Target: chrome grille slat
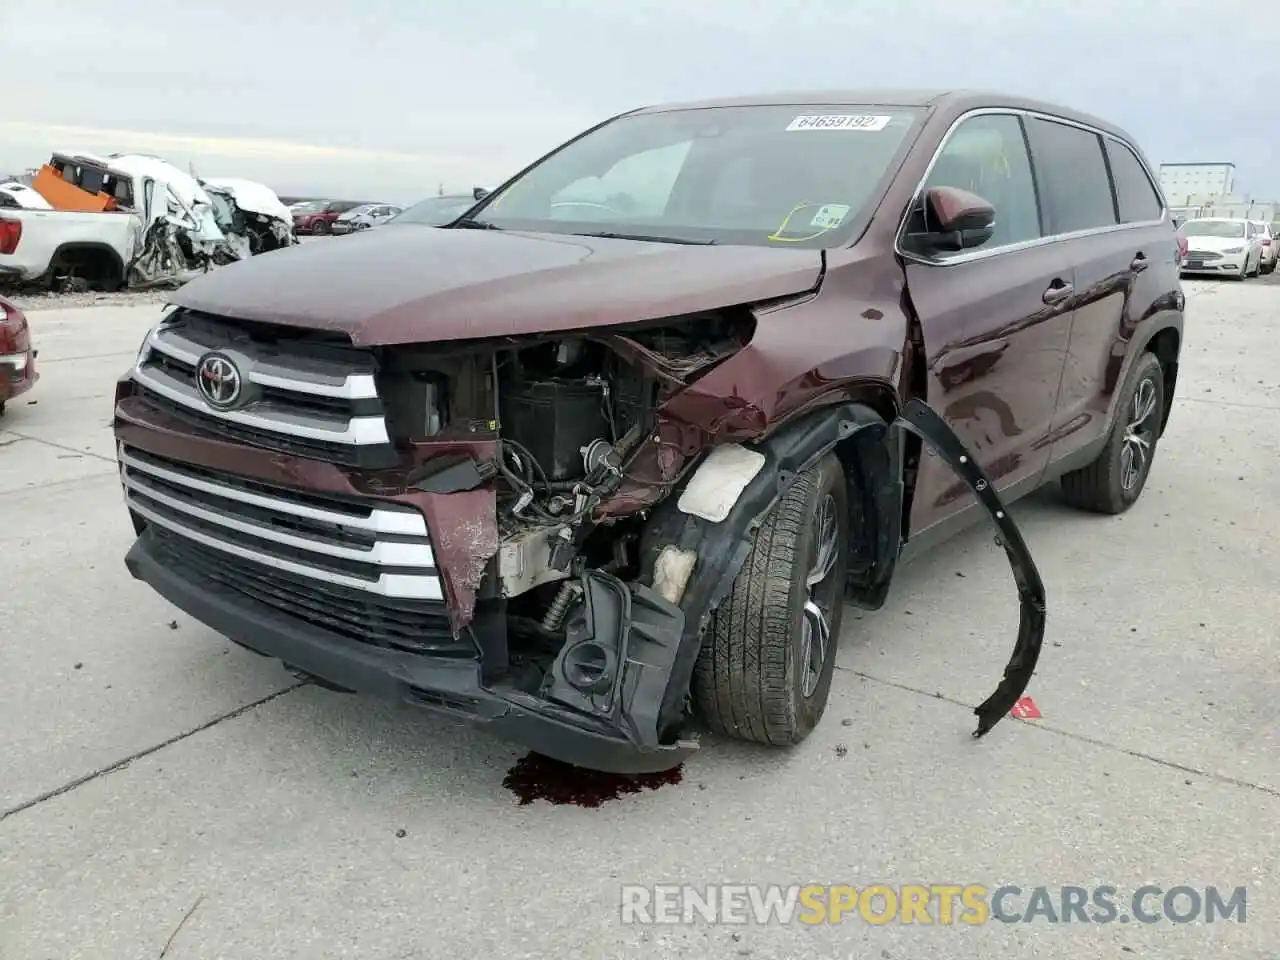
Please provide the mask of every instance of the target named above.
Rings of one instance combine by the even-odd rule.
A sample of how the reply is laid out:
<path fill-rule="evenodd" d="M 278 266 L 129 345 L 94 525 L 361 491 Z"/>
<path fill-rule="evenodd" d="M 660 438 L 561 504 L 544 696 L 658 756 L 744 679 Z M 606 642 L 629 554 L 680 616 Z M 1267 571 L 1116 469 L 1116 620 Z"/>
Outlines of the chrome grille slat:
<path fill-rule="evenodd" d="M 378 399 L 378 393 L 372 373 L 349 373 L 341 365 L 309 358 L 294 358 L 287 364 L 276 357 L 259 357 L 248 378 L 251 382 L 292 392 L 341 399 Z M 187 335 L 181 326 L 160 327 L 149 335 L 148 346 L 193 368 L 205 352 L 227 346 L 216 342 L 202 342 Z"/>
<path fill-rule="evenodd" d="M 315 414 L 301 414 L 270 404 L 256 404 L 261 413 L 248 410 L 214 411 L 203 402 L 194 385 L 156 367 L 139 364 L 132 377 L 143 386 L 170 401 L 212 417 L 269 432 L 335 443 L 355 445 L 386 444 L 389 440 L 384 417 L 354 417 L 341 422 Z"/>
<path fill-rule="evenodd" d="M 140 473 L 152 475 L 173 484 L 189 487 L 195 490 L 319 522 L 381 534 L 426 537 L 428 533 L 425 519 L 415 511 L 368 507 L 362 515 L 344 511 L 322 509 L 305 503 L 288 499 L 289 492 L 281 488 L 278 496 L 269 496 L 239 487 L 204 479 L 176 469 L 171 469 L 127 450 L 121 453 L 120 461 L 124 466 Z"/>
<path fill-rule="evenodd" d="M 320 508 L 285 490 L 253 481 L 256 490 L 237 487 L 229 474 L 224 481 L 187 473 L 182 466 L 125 448 L 119 451 L 121 480 L 128 507 L 142 518 L 176 536 L 228 556 L 322 583 L 394 599 L 442 601 L 444 596 L 424 517 L 408 508 L 370 506 L 363 517 L 348 503 L 335 502 L 333 509 Z M 305 499 L 315 501 L 317 495 L 307 494 Z M 181 496 L 184 489 L 192 492 L 190 497 Z M 274 512 L 279 523 L 270 522 Z"/>
<path fill-rule="evenodd" d="M 150 403 L 177 417 L 253 445 L 296 452 L 299 444 L 320 445 L 309 454 L 338 462 L 388 466 L 396 459 L 376 378 L 376 360 L 370 352 L 354 348 L 284 339 L 270 328 L 219 319 L 179 309 L 147 335 L 131 375 Z M 221 406 L 209 404 L 198 388 L 196 369 L 202 357 L 212 350 L 224 355 L 240 375 L 240 400 Z"/>

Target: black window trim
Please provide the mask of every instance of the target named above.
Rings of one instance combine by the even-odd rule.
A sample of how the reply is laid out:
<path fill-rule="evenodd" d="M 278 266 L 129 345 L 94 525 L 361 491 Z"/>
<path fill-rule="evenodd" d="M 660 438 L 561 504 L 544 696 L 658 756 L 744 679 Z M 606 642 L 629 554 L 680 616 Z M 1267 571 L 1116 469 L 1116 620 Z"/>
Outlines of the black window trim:
<path fill-rule="evenodd" d="M 1162 221 L 1166 212 L 1167 203 L 1162 190 L 1153 178 L 1144 161 L 1140 152 L 1121 138 L 1103 133 L 1103 154 L 1110 183 L 1117 225 L 1128 226 L 1157 223 Z M 1111 157 L 1107 142 L 1115 143 L 1123 150 L 1127 150 L 1137 162 L 1160 204 L 1162 215 L 1159 221 L 1137 221 L 1127 224 L 1122 221 L 1118 190 L 1111 162 Z"/>
<path fill-rule="evenodd" d="M 1125 138 L 1082 122 L 1041 111 L 1021 108 L 992 106 L 972 109 L 958 116 L 943 135 L 901 216 L 895 242 L 895 252 L 905 260 L 929 266 L 945 267 L 982 260 L 1035 247 L 1114 232 L 1149 227 L 1165 222 L 1170 218 L 1168 203 L 1141 151 Z M 965 252 L 942 258 L 928 257 L 907 249 L 904 244 L 910 214 L 920 201 L 926 183 L 941 155 L 958 127 L 969 119 L 986 115 L 1013 115 L 1019 118 L 1031 166 L 1038 207 L 1041 211 L 1041 238 Z M 1152 183 L 1161 202 L 1161 217 L 1155 220 L 1116 224 L 1064 233 L 1049 234 L 1034 153 L 1030 149 L 1026 120 L 1034 118 L 1077 128 L 1100 138 L 1099 145 L 1106 166 L 1117 222 L 1119 218 L 1118 203 L 1108 153 L 1102 141 L 1110 140 L 1130 149 L 1148 178 Z"/>

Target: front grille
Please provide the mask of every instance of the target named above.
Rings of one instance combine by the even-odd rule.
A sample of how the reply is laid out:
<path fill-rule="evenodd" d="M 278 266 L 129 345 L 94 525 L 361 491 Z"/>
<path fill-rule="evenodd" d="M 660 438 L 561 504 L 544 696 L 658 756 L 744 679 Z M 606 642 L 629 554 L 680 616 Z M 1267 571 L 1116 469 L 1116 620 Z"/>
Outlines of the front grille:
<path fill-rule="evenodd" d="M 1210 261 L 1222 259 L 1222 254 L 1217 252 L 1188 250 L 1187 258 L 1202 261 Z"/>
<path fill-rule="evenodd" d="M 470 639 L 453 637 L 424 517 L 409 507 L 291 490 L 232 475 L 177 463 L 126 446 L 120 453 L 120 470 L 128 508 L 148 524 L 148 534 L 163 561 L 182 575 L 363 643 L 442 655 L 475 656 L 476 650 Z"/>
<path fill-rule="evenodd" d="M 230 322 L 180 309 L 148 336 L 131 376 L 143 397 L 155 407 L 189 425 L 223 439 L 348 465 L 378 467 L 394 465 L 395 457 L 375 379 L 376 367 L 372 354 L 349 347 L 269 336 L 265 327 Z M 197 386 L 197 366 L 209 351 L 216 351 L 232 363 L 239 376 L 240 394 L 227 410 L 209 404 Z"/>

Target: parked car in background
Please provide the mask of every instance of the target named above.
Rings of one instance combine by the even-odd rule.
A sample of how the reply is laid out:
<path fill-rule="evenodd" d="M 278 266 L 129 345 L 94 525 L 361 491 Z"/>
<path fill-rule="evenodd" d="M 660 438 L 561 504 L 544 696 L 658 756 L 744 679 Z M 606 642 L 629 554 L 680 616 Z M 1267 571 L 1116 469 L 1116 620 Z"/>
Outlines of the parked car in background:
<path fill-rule="evenodd" d="M 27 321 L 24 314 L 10 301 L 0 296 L 0 414 L 4 413 L 7 401 L 30 390 L 38 379 L 35 363 L 37 352 L 32 345 Z"/>
<path fill-rule="evenodd" d="M 416 224 L 437 227 L 441 227 L 451 223 L 477 203 L 476 197 L 469 194 L 460 194 L 430 197 L 408 207 L 387 223 L 401 225 Z"/>
<path fill-rule="evenodd" d="M 360 205 L 359 202 L 345 201 L 326 201 L 322 200 L 303 203 L 292 209 L 294 227 L 296 234 L 325 235 L 331 233 L 333 224 L 340 215 Z"/>
<path fill-rule="evenodd" d="M 1177 262 L 1180 270 L 1186 260 L 1189 247 L 1187 237 L 1180 224 L 1175 219 L 1175 236 L 1177 243 Z"/>
<path fill-rule="evenodd" d="M 1253 222 L 1240 218 L 1193 218 L 1185 222 L 1181 228 L 1188 241 L 1187 258 L 1181 269 L 1183 273 L 1226 276 L 1241 280 L 1259 274 L 1263 248 Z"/>
<path fill-rule="evenodd" d="M 365 204 L 353 208 L 339 215 L 332 223 L 331 232 L 336 235 L 352 233 L 382 225 L 401 212 L 403 207 L 386 204 Z"/>
<path fill-rule="evenodd" d="M 1264 222 L 1252 222 L 1261 245 L 1260 268 L 1260 274 L 1271 274 L 1276 269 L 1277 261 L 1277 236 L 1272 232 L 1270 223 Z"/>
<path fill-rule="evenodd" d="M 1032 677 L 1045 629 L 1045 587 L 1007 505 L 1058 477 L 1066 501 L 1085 511 L 1119 515 L 1140 499 L 1173 406 L 1184 320 L 1173 228 L 1149 164 L 1123 129 L 1080 112 L 1016 96 L 869 90 L 662 105 L 620 114 L 554 150 L 443 229 L 377 229 L 359 242 L 299 245 L 184 285 L 116 388 L 114 427 L 125 504 L 136 536 L 124 560 L 131 575 L 213 630 L 331 688 L 386 697 L 479 725 L 565 762 L 623 773 L 671 769 L 695 751 L 698 715 L 718 733 L 780 748 L 801 743 L 822 720 L 832 686 L 846 602 L 881 609 L 899 565 L 978 521 L 994 524 L 1017 586 L 1020 632 L 997 689 L 975 709 L 978 736 L 1007 716 Z"/>

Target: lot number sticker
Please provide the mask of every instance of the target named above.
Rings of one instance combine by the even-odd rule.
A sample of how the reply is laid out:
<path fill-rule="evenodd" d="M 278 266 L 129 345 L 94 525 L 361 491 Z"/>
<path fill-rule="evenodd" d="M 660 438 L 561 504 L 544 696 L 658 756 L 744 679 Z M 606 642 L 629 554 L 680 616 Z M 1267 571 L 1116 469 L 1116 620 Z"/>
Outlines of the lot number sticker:
<path fill-rule="evenodd" d="M 786 128 L 787 132 L 828 130 L 849 131 L 865 131 L 874 132 L 883 130 L 892 118 L 887 115 L 802 115 L 795 118 Z"/>

